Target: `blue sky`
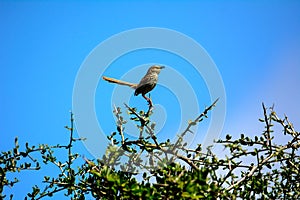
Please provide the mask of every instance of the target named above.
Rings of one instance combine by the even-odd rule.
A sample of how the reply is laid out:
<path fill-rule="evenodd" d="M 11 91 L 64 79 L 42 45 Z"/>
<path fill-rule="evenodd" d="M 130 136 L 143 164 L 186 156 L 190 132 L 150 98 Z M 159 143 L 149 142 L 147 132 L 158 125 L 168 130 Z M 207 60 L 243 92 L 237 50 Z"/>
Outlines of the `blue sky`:
<path fill-rule="evenodd" d="M 14 137 L 18 136 L 21 144 L 27 141 L 32 144 L 44 143 L 59 144 L 68 142 L 68 132 L 63 127 L 69 123 L 69 112 L 72 108 L 72 95 L 75 78 L 83 62 L 96 46 L 111 36 L 130 29 L 148 27 L 158 27 L 171 29 L 182 33 L 192 38 L 204 48 L 215 63 L 222 77 L 226 92 L 226 118 L 222 135 L 229 133 L 237 136 L 242 132 L 251 135 L 260 134 L 263 127 L 257 120 L 262 114 L 261 103 L 271 106 L 274 102 L 276 111 L 281 115 L 287 114 L 298 130 L 299 128 L 299 108 L 300 96 L 298 87 L 300 83 L 300 3 L 296 1 L 272 1 L 272 5 L 267 1 L 234 1 L 224 2 L 220 1 L 182 2 L 178 1 L 172 2 L 167 1 L 157 2 L 139 1 L 88 2 L 80 1 L 60 3 L 56 1 L 36 2 L 0 1 L 0 74 L 1 78 L 0 91 L 0 150 L 7 150 L 13 146 Z M 140 54 L 124 56 L 112 64 L 122 64 L 122 68 L 112 68 L 107 70 L 105 75 L 120 77 L 133 67 L 155 61 L 153 57 L 172 65 L 172 57 L 166 53 L 150 52 L 152 57 L 147 57 L 147 52 L 143 52 L 139 60 L 135 60 Z M 26 173 L 24 182 L 20 183 L 16 195 L 22 196 L 28 191 L 32 182 L 39 183 L 40 177 L 29 179 L 32 174 Z M 110 85 L 106 87 L 100 82 L 95 95 L 95 99 L 102 99 L 101 94 L 108 94 L 114 87 Z M 204 92 L 200 108 L 210 103 L 208 94 Z M 90 155 L 82 143 L 75 148 L 82 154 Z M 179 119 L 170 117 L 171 122 L 166 125 L 172 127 Z M 187 73 L 183 67 L 177 66 L 176 70 L 183 74 Z M 100 120 L 101 106 L 95 104 Z M 167 113 L 168 117 L 178 115 L 176 108 L 173 113 Z M 106 131 L 114 131 L 114 126 L 107 126 Z M 175 96 L 167 98 L 176 105 Z M 108 116 L 109 125 L 113 122 L 113 116 Z M 143 106 L 144 102 L 137 98 L 138 105 Z M 153 98 L 162 88 L 153 91 Z M 163 96 L 156 100 L 163 105 Z M 111 106 L 109 101 L 106 105 Z"/>

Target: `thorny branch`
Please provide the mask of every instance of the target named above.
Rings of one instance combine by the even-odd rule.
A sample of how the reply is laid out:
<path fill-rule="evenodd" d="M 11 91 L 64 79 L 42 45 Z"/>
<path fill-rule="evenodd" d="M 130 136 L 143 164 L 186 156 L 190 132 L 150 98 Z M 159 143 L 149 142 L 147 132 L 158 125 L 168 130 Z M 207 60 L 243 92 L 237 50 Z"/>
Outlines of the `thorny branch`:
<path fill-rule="evenodd" d="M 228 134 L 224 140 L 220 140 L 215 143 L 224 146 L 224 156 L 216 156 L 211 149 L 203 152 L 200 144 L 195 148 L 187 147 L 183 139 L 187 133 L 192 133 L 191 128 L 204 119 L 209 111 L 216 105 L 218 98 L 198 116 L 193 121 L 191 120 L 175 142 L 168 141 L 160 142 L 155 135 L 155 125 L 151 122 L 150 117 L 152 112 L 150 107 L 146 113 L 132 108 L 125 104 L 132 121 L 138 123 L 140 137 L 135 140 L 126 136 L 125 127 L 126 121 L 123 119 L 121 109 L 115 106 L 113 110 L 116 117 L 116 123 L 119 136 L 115 132 L 107 138 L 111 141 L 104 156 L 95 160 L 90 160 L 83 156 L 84 164 L 76 166 L 74 162 L 79 156 L 71 151 L 75 141 L 83 140 L 74 138 L 74 123 L 73 114 L 70 115 L 70 127 L 66 126 L 70 134 L 70 139 L 67 145 L 59 145 L 53 146 L 41 145 L 37 147 L 26 145 L 25 151 L 20 151 L 17 139 L 13 150 L 0 153 L 0 168 L 1 198 L 3 198 L 2 192 L 4 187 L 14 185 L 17 180 L 7 180 L 6 174 L 11 172 L 31 169 L 40 170 L 39 159 L 34 158 L 36 153 L 40 153 L 45 164 L 51 163 L 60 170 L 58 176 L 52 178 L 45 176 L 43 182 L 46 186 L 41 190 L 39 186 L 34 186 L 32 192 L 27 194 L 29 199 L 41 199 L 62 191 L 73 199 L 84 199 L 85 194 L 89 193 L 97 199 L 108 198 L 130 198 L 139 199 L 146 194 L 165 199 L 172 199 L 179 194 L 187 199 L 194 199 L 208 197 L 226 199 L 247 198 L 251 199 L 259 197 L 263 199 L 285 199 L 300 198 L 300 173 L 299 169 L 300 157 L 299 153 L 300 143 L 300 133 L 296 131 L 286 116 L 282 119 L 278 117 L 272 107 L 267 109 L 263 103 L 263 119 L 259 120 L 264 123 L 264 131 L 262 135 L 251 138 L 241 134 L 240 138 L 234 139 Z M 274 138 L 278 136 L 278 133 L 274 134 L 272 129 L 275 124 L 282 126 L 285 137 L 289 137 L 288 142 L 279 145 L 274 142 Z M 57 159 L 53 153 L 57 148 L 65 151 L 68 157 L 62 162 Z M 134 176 L 137 171 L 137 166 L 149 173 L 143 174 L 143 183 L 136 182 Z M 29 158 L 30 162 L 19 164 L 20 158 Z M 149 135 L 142 138 L 143 130 Z M 154 177 L 154 181 L 148 181 Z M 120 137 L 119 141 L 115 137 Z"/>

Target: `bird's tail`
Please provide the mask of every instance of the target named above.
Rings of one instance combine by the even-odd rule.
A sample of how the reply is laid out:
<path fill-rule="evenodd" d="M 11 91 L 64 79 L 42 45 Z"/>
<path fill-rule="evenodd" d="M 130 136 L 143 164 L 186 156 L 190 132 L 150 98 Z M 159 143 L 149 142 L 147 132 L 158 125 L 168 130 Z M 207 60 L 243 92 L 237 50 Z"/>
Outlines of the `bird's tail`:
<path fill-rule="evenodd" d="M 116 79 L 108 77 L 103 76 L 102 78 L 106 81 L 107 81 L 111 83 L 116 83 L 116 84 L 128 86 L 134 89 L 138 88 L 137 87 L 137 84 L 132 83 L 124 81 L 123 81 Z"/>

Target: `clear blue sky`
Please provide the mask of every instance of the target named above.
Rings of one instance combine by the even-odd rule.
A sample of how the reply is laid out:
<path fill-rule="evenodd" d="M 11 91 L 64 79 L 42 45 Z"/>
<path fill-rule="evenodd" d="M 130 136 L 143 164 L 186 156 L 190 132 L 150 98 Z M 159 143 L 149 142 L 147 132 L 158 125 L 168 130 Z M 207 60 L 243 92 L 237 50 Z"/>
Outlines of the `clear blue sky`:
<path fill-rule="evenodd" d="M 77 72 L 84 60 L 97 45 L 111 36 L 130 29 L 146 27 L 158 27 L 172 29 L 180 32 L 192 38 L 204 47 L 217 66 L 222 77 L 226 91 L 227 105 L 226 119 L 222 135 L 229 133 L 237 135 L 243 132 L 250 135 L 260 134 L 263 128 L 257 120 L 261 115 L 261 102 L 265 102 L 269 107 L 273 104 L 280 115 L 287 114 L 298 130 L 300 126 L 299 119 L 300 111 L 299 107 L 300 97 L 298 86 L 300 85 L 300 1 L 272 1 L 272 5 L 267 1 L 231 1 L 227 2 L 219 1 L 183 2 L 177 1 L 172 2 L 166 1 L 151 3 L 147 1 L 140 2 L 136 1 L 90 2 L 79 1 L 62 3 L 49 1 L 43 2 L 0 1 L 0 96 L 0 150 L 7 150 L 13 146 L 14 137 L 18 136 L 22 145 L 27 141 L 32 144 L 44 143 L 55 144 L 62 144 L 68 141 L 68 132 L 63 127 L 69 123 L 69 112 L 72 108 L 72 97 L 73 87 Z M 32 185 L 38 183 L 42 175 L 48 172 L 41 172 L 36 177 L 29 173 L 25 173 L 23 182 L 18 184 L 15 195 L 20 198 L 29 191 Z M 128 55 L 115 64 L 122 64 L 124 73 L 131 68 L 133 62 L 136 66 L 155 61 L 145 57 L 145 63 L 141 59 L 137 62 L 132 61 L 136 57 Z M 199 105 L 200 109 L 209 104 L 209 99 L 206 93 Z M 90 155 L 83 145 L 79 144 L 76 148 L 81 154 Z M 122 76 L 121 71 L 107 70 L 107 74 L 115 77 Z M 102 82 L 97 89 L 96 99 L 101 99 L 101 87 Z M 114 131 L 114 126 L 104 128 L 107 132 Z M 184 73 L 184 68 L 176 67 L 178 71 Z M 108 124 L 112 123 L 113 118 L 108 116 Z M 162 53 L 158 58 L 162 58 L 167 55 Z M 153 91 L 153 99 L 158 94 Z M 175 111 L 167 116 L 176 115 Z M 106 92 L 114 87 L 110 85 Z M 97 113 L 102 112 L 98 106 Z"/>

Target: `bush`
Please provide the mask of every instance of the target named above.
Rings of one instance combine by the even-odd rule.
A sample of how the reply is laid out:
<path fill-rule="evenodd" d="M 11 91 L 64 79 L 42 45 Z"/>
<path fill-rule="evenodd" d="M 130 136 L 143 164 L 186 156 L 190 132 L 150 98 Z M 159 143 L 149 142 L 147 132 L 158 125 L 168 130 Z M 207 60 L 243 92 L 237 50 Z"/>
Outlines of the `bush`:
<path fill-rule="evenodd" d="M 20 180 L 8 178 L 7 174 L 29 170 L 40 170 L 41 162 L 47 164 L 54 164 L 61 172 L 55 177 L 45 176 L 43 182 L 38 186 L 34 186 L 25 199 L 40 199 L 51 196 L 62 191 L 72 199 L 85 199 L 87 195 L 92 196 L 96 199 L 239 199 L 300 199 L 300 166 L 299 151 L 300 143 L 299 132 L 295 131 L 287 117 L 280 119 L 272 108 L 267 108 L 263 105 L 263 118 L 259 120 L 266 126 L 262 135 L 251 138 L 243 134 L 235 140 L 229 134 L 223 139 L 216 141 L 215 145 L 223 145 L 227 154 L 224 158 L 216 155 L 211 147 L 204 151 L 199 144 L 195 149 L 189 149 L 184 142 L 184 137 L 191 132 L 191 127 L 196 125 L 204 119 L 217 103 L 216 101 L 208 107 L 193 121 L 189 122 L 186 129 L 180 134 L 175 142 L 168 140 L 164 142 L 158 142 L 155 133 L 155 125 L 150 119 L 152 113 L 151 108 L 146 112 L 125 105 L 132 120 L 137 124 L 140 134 L 140 138 L 133 140 L 126 138 L 123 132 L 126 125 L 120 108 L 115 108 L 114 113 L 117 120 L 117 131 L 108 136 L 110 143 L 104 156 L 96 160 L 82 159 L 78 153 L 73 153 L 72 148 L 75 143 L 84 139 L 74 137 L 73 115 L 71 112 L 71 125 L 66 127 L 70 133 L 69 144 L 52 146 L 45 144 L 37 146 L 30 146 L 26 142 L 24 151 L 21 151 L 16 137 L 14 149 L 0 153 L 0 199 L 7 198 L 3 191 L 4 187 L 12 187 Z M 66 150 L 67 160 L 60 160 L 54 155 L 57 150 Z M 288 142 L 284 144 L 274 144 L 275 137 L 288 137 Z M 274 125 L 280 126 L 284 132 L 275 134 L 272 129 Z"/>

